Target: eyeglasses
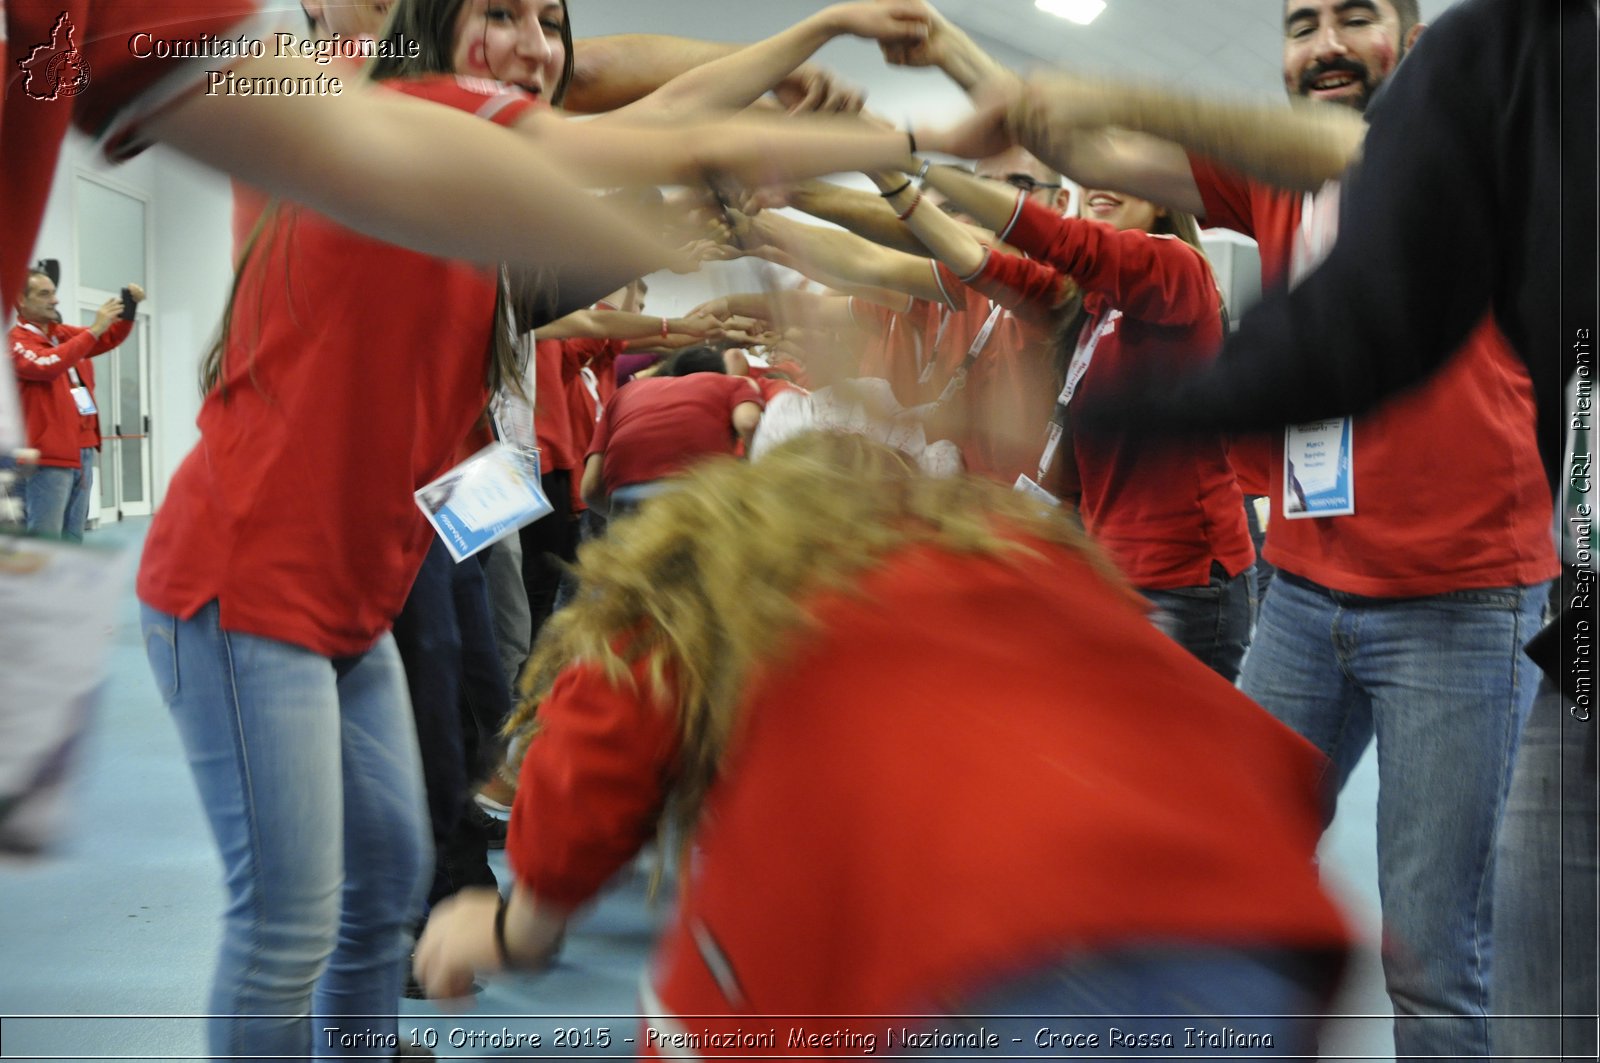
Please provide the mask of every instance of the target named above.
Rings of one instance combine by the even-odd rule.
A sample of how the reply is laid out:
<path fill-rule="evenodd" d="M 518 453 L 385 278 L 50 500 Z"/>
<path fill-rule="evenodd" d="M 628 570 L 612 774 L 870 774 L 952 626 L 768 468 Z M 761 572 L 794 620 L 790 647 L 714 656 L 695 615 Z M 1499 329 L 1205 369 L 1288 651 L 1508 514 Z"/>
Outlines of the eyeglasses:
<path fill-rule="evenodd" d="M 1059 182 L 1055 183 L 1042 182 L 1028 174 L 1018 173 L 1007 174 L 1002 178 L 1006 183 L 1029 194 L 1039 190 L 1059 190 L 1062 186 Z"/>

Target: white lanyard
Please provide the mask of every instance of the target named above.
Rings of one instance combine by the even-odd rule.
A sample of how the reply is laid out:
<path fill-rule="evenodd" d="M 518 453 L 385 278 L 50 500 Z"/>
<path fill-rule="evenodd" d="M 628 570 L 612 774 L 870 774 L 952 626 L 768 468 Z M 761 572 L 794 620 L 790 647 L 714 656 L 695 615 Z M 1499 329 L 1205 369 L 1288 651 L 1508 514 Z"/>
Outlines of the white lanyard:
<path fill-rule="evenodd" d="M 954 313 L 947 308 L 941 306 L 941 320 L 931 348 L 926 351 L 926 361 L 924 361 L 924 352 L 919 336 L 917 340 L 917 360 L 919 367 L 918 384 L 926 384 L 931 380 L 937 361 L 937 356 Z"/>
<path fill-rule="evenodd" d="M 1050 467 L 1054 461 L 1064 433 L 1066 409 L 1091 365 L 1094 354 L 1101 340 L 1112 331 L 1122 316 L 1121 310 L 1110 309 L 1089 334 L 1081 340 L 1070 364 L 1065 382 L 1057 400 L 1056 409 L 1047 429 L 1047 440 L 1038 465 L 1038 481 L 1045 481 Z"/>
<path fill-rule="evenodd" d="M 959 389 L 964 388 L 969 371 L 987 345 L 998 321 L 1004 312 L 1004 308 L 998 304 L 991 304 L 992 308 L 988 317 L 970 346 L 966 356 L 935 402 L 936 407 L 950 400 Z"/>

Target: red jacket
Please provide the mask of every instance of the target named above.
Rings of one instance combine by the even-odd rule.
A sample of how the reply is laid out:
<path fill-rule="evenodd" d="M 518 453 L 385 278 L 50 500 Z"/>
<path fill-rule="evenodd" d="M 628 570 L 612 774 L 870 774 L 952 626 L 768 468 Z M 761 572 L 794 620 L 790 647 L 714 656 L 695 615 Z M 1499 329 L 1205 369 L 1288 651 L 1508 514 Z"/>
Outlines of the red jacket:
<path fill-rule="evenodd" d="M 39 465 L 74 468 L 80 465 L 81 416 L 71 394 L 73 384 L 69 370 L 91 358 L 119 346 L 131 334 L 132 322 L 117 321 L 98 339 L 89 329 L 67 325 L 54 325 L 48 332 L 35 325 L 20 322 L 13 326 L 10 333 L 12 362 L 17 377 L 30 446 L 40 451 Z"/>

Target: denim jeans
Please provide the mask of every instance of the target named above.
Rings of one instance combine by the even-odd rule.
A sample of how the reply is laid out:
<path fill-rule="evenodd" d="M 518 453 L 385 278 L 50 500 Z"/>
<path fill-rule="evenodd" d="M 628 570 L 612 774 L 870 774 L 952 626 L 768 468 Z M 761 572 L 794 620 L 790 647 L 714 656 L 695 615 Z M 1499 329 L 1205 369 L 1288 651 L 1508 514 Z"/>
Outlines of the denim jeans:
<path fill-rule="evenodd" d="M 81 475 L 81 469 L 50 466 L 39 466 L 26 473 L 22 481 L 21 491 L 24 505 L 25 530 L 30 534 L 59 538 L 63 536 L 69 501 Z"/>
<path fill-rule="evenodd" d="M 1492 998 L 1496 1017 L 1491 1034 L 1495 1057 L 1513 1058 L 1595 1059 L 1597 1046 L 1594 1012 L 1597 989 L 1596 900 L 1597 885 L 1596 720 L 1581 720 L 1570 712 L 1574 705 L 1544 678 L 1523 733 L 1499 839 L 1494 896 L 1496 954 Z"/>
<path fill-rule="evenodd" d="M 1004 981 L 949 1009 L 953 1015 L 924 1026 L 922 1031 L 962 1035 L 982 1030 L 999 1038 L 998 1046 L 967 1052 L 946 1047 L 936 1052 L 941 1058 L 980 1061 L 1006 1057 L 1176 1059 L 1202 1056 L 1213 1060 L 1316 1056 L 1316 1031 L 1329 1004 L 1342 962 L 1337 954 L 1284 949 L 1182 946 L 1135 948 L 1067 957 Z"/>
<path fill-rule="evenodd" d="M 65 509 L 62 535 L 66 540 L 82 543 L 93 486 L 96 459 L 98 452 L 92 448 L 82 448 L 80 453 L 81 461 L 79 475 L 74 482 Z"/>
<path fill-rule="evenodd" d="M 411 929 L 423 906 L 431 856 L 416 740 L 400 660 L 389 635 L 359 657 L 331 659 L 286 643 L 222 630 L 215 601 L 187 621 L 142 606 L 145 644 L 156 682 L 176 722 L 222 860 L 228 897 L 221 950 L 209 1003 L 208 1047 L 212 1054 L 238 1059 L 338 1056 L 388 1058 L 395 1054 L 396 1013 L 411 945 Z"/>
<path fill-rule="evenodd" d="M 1377 844 L 1379 888 L 1385 930 L 1384 971 L 1394 1011 L 1396 1056 L 1482 1057 L 1487 1054 L 1494 846 L 1521 729 L 1536 689 L 1537 671 L 1521 647 L 1538 630 L 1548 586 L 1464 591 L 1416 599 L 1371 599 L 1328 590 L 1281 571 L 1268 591 L 1241 679 L 1241 690 L 1327 754 L 1339 788 L 1375 736 L 1379 777 Z"/>
<path fill-rule="evenodd" d="M 1159 610 L 1155 620 L 1158 627 L 1206 665 L 1231 683 L 1235 681 L 1250 637 L 1252 572 L 1248 569 L 1230 578 L 1220 564 L 1213 562 L 1208 583 L 1200 586 L 1158 590 L 1141 589 L 1142 595 Z"/>
<path fill-rule="evenodd" d="M 466 886 L 496 884 L 487 864 L 487 852 L 456 844 L 464 831 L 464 815 L 471 806 L 471 792 L 498 763 L 502 751 L 496 739 L 512 701 L 495 648 L 482 563 L 477 556 L 455 563 L 442 540 L 435 536 L 392 632 L 404 667 L 419 744 L 436 864 L 427 900 L 430 907 Z"/>

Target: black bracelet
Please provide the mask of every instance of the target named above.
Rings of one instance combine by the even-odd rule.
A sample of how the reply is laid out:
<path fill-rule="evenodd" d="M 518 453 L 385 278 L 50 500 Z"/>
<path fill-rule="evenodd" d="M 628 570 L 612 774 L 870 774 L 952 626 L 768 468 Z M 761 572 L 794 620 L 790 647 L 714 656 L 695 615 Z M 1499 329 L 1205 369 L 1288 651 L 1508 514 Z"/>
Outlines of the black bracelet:
<path fill-rule="evenodd" d="M 905 183 L 894 190 L 880 193 L 881 197 L 886 199 L 891 198 L 910 188 L 913 184 L 912 180 L 908 178 Z"/>
<path fill-rule="evenodd" d="M 516 967 L 511 960 L 505 936 L 505 922 L 509 904 L 507 899 L 503 894 L 500 898 L 494 920 L 493 935 L 494 941 L 502 968 L 508 970 L 512 970 Z"/>
<path fill-rule="evenodd" d="M 917 145 L 913 130 L 908 126 L 906 131 L 909 145 L 910 153 L 914 155 L 918 153 Z"/>

